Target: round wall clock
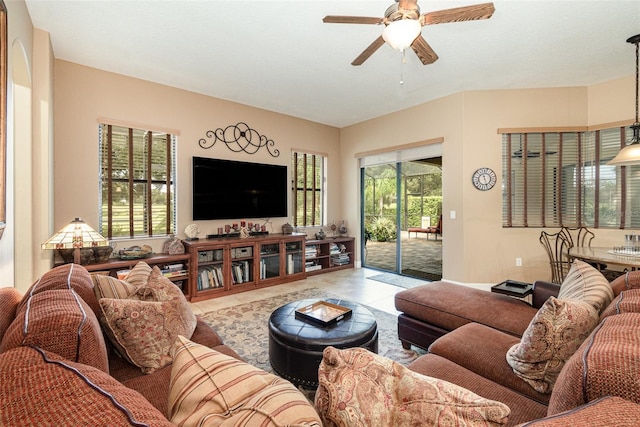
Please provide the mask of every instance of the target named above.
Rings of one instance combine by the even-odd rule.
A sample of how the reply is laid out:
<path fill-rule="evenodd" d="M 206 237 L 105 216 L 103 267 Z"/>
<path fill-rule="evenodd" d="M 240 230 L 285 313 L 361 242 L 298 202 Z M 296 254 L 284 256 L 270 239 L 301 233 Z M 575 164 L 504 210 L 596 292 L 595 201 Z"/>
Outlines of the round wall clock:
<path fill-rule="evenodd" d="M 480 190 L 485 191 L 493 188 L 497 181 L 497 177 L 495 173 L 492 169 L 488 168 L 478 168 L 474 173 L 472 177 L 472 181 L 475 187 Z"/>

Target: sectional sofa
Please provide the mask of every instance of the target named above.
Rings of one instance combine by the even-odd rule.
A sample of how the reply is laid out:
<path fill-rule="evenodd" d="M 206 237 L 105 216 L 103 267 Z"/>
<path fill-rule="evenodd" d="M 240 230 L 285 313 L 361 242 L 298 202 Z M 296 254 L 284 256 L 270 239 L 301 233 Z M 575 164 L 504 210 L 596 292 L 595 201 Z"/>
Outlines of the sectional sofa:
<path fill-rule="evenodd" d="M 320 426 L 319 418 L 311 403 L 291 383 L 246 364 L 235 351 L 227 346 L 213 329 L 194 315 L 180 291 L 158 271 L 141 262 L 132 272 L 126 282 L 107 276 L 92 276 L 81 265 L 69 264 L 54 268 L 45 274 L 22 296 L 14 288 L 0 288 L 0 426 L 151 426 L 196 425 L 199 420 L 223 419 L 227 425 L 260 425 L 268 422 Z"/>
<path fill-rule="evenodd" d="M 0 288 L 0 426 L 77 426 L 253 425 L 348 426 L 461 425 L 472 426 L 524 425 L 538 426 L 595 425 L 638 426 L 640 413 L 640 272 L 628 273 L 609 284 L 595 269 L 577 261 L 561 287 L 538 281 L 533 301 L 535 306 L 508 297 L 437 282 L 398 293 L 396 303 L 408 315 L 446 332 L 426 345 L 429 351 L 406 367 L 363 349 L 326 349 L 319 371 L 320 384 L 313 404 L 289 382 L 243 362 L 212 328 L 194 316 L 182 294 L 156 270 L 141 262 L 125 282 L 106 276 L 91 276 L 83 267 L 71 264 L 51 269 L 23 295 L 11 288 Z"/>
<path fill-rule="evenodd" d="M 536 281 L 532 304 L 510 297 L 444 282 L 431 283 L 398 293 L 395 298 L 396 308 L 402 312 L 398 320 L 399 335 L 405 346 L 411 344 L 428 349 L 428 353 L 411 363 L 408 368 L 423 375 L 451 382 L 486 398 L 504 403 L 511 409 L 507 425 L 557 426 L 564 425 L 640 425 L 640 326 L 640 272 L 633 271 L 609 283 L 595 268 L 576 260 L 562 286 Z"/>

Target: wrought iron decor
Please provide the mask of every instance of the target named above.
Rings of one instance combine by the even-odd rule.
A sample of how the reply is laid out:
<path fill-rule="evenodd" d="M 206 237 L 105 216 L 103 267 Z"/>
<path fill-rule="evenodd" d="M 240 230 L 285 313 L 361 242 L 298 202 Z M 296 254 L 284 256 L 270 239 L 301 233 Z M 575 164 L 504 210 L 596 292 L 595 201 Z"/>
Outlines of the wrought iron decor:
<path fill-rule="evenodd" d="M 219 128 L 214 131 L 210 130 L 206 132 L 206 138 L 199 139 L 199 144 L 202 148 L 207 149 L 212 148 L 218 140 L 224 142 L 229 149 L 234 152 L 239 152 L 243 151 L 249 154 L 255 154 L 260 148 L 265 147 L 269 154 L 273 157 L 278 157 L 280 153 L 278 149 L 274 148 L 275 142 L 263 135 L 259 134 L 256 130 L 252 129 L 244 122 L 240 122 L 235 125 L 230 125 L 223 129 Z"/>

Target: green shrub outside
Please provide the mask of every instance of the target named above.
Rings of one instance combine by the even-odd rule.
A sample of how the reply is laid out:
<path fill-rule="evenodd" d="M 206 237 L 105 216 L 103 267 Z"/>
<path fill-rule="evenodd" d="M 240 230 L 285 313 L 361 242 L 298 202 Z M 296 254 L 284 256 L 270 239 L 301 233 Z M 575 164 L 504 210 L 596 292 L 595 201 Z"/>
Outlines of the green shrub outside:
<path fill-rule="evenodd" d="M 425 196 L 424 198 L 408 196 L 408 207 L 407 226 L 402 228 L 405 229 L 411 227 L 421 227 L 421 220 L 422 216 L 426 216 L 431 217 L 431 225 L 436 226 L 438 218 L 442 211 L 442 196 Z"/>

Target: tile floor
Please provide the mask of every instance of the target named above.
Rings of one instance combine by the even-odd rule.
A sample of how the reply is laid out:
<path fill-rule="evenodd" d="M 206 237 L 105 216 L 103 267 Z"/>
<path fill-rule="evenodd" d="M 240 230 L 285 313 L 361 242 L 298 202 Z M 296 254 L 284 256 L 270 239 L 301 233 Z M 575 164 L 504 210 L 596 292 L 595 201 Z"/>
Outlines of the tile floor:
<path fill-rule="evenodd" d="M 443 241 L 441 237 L 436 241 L 434 237 L 428 238 L 428 235 L 421 233 L 416 237 L 414 232 L 410 238 L 406 231 L 401 231 L 401 249 L 402 269 L 403 273 L 410 276 L 430 278 L 433 280 L 439 280 L 442 276 L 442 249 Z M 396 267 L 396 241 L 386 242 L 381 242 L 369 241 L 366 246 L 365 257 L 363 265 L 379 269 L 391 271 L 395 271 Z"/>
<path fill-rule="evenodd" d="M 403 290 L 403 288 L 367 279 L 367 277 L 379 274 L 381 271 L 363 268 L 354 268 L 306 277 L 306 279 L 212 299 L 191 304 L 195 313 L 200 314 L 231 306 L 267 298 L 303 288 L 320 288 L 339 297 L 363 304 L 394 314 L 400 313 L 394 308 L 394 295 L 398 292 Z"/>

